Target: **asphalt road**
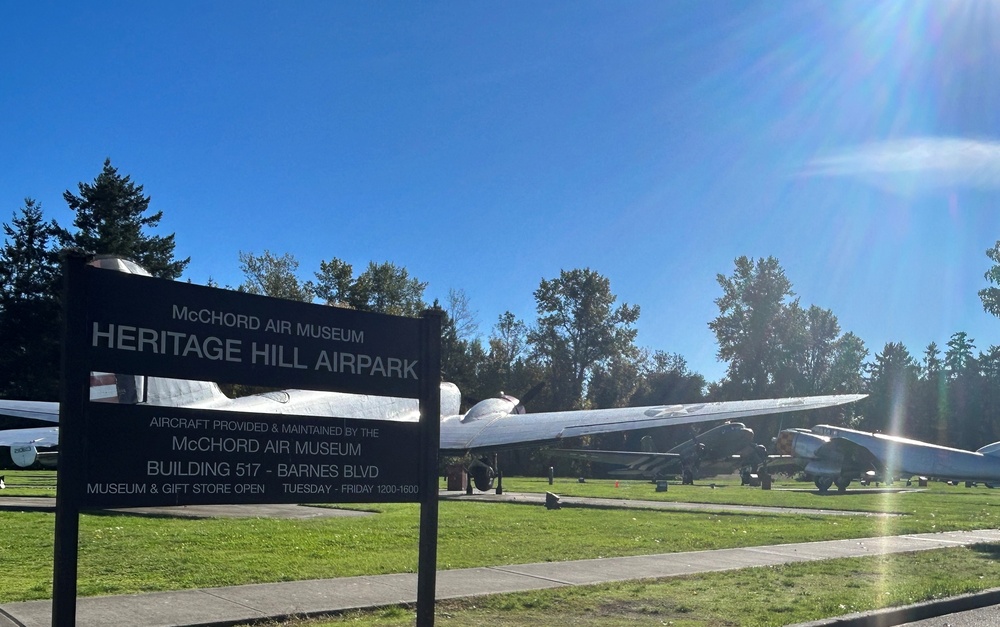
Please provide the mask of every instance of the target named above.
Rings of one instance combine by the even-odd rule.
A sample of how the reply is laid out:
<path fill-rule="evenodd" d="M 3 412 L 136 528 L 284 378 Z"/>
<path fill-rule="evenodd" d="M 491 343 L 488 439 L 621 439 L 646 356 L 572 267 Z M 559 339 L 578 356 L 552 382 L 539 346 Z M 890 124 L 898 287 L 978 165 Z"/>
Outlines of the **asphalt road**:
<path fill-rule="evenodd" d="M 995 627 L 1000 624 L 1000 606 L 994 605 L 978 609 L 944 615 L 938 617 L 902 624 L 908 627 Z"/>

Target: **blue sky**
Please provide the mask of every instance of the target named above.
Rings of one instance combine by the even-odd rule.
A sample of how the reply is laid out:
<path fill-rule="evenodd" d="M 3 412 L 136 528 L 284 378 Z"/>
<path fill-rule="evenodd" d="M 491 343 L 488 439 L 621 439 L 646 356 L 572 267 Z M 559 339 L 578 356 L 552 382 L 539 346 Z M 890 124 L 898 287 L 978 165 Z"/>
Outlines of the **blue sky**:
<path fill-rule="evenodd" d="M 73 218 L 60 195 L 97 175 L 105 158 L 142 185 L 164 217 L 160 233 L 176 232 L 178 257 L 192 257 L 185 279 L 237 285 L 239 251 L 293 253 L 307 279 L 323 260 L 339 257 L 362 269 L 370 261 L 392 261 L 428 283 L 427 298 L 445 298 L 450 287 L 466 291 L 484 336 L 507 309 L 530 324 L 535 318 L 533 290 L 563 269 L 590 267 L 609 278 L 619 300 L 641 305 L 638 344 L 684 355 L 692 369 L 715 381 L 725 373 L 708 322 L 718 314 L 716 274 L 731 275 L 736 256 L 775 256 L 804 304 L 832 309 L 843 329 L 860 335 L 873 355 L 889 341 L 901 341 L 918 357 L 932 340 L 943 346 L 954 332 L 966 331 L 981 351 L 996 343 L 1000 321 L 984 313 L 977 295 L 990 262 L 984 254 L 1000 237 L 1000 38 L 1000 4 L 977 0 L 915 2 L 746 2 L 673 0 L 669 2 L 342 2 L 0 3 L 0 217 L 7 223 L 28 196 L 41 202 L 46 215 L 68 226 Z"/>

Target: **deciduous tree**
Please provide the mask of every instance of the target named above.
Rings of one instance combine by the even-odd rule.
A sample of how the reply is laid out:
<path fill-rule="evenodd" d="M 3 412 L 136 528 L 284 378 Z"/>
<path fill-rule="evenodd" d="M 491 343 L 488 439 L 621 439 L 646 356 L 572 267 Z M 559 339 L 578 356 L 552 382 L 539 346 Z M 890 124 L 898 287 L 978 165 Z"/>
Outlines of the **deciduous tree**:
<path fill-rule="evenodd" d="M 989 282 L 992 285 L 977 292 L 983 304 L 984 310 L 993 315 L 1000 317 L 1000 283 L 1000 239 L 992 247 L 986 251 L 987 257 L 995 263 L 985 272 L 984 276 Z"/>
<path fill-rule="evenodd" d="M 633 326 L 640 315 L 639 307 L 626 304 L 616 305 L 617 297 L 611 292 L 609 280 L 591 269 L 562 270 L 558 278 L 547 280 L 543 279 L 535 293 L 538 318 L 535 327 L 529 331 L 528 338 L 533 354 L 549 371 L 551 391 L 554 403 L 564 409 L 579 407 L 583 404 L 587 384 L 596 366 L 608 364 L 632 350 L 637 332 Z"/>
<path fill-rule="evenodd" d="M 237 290 L 249 293 L 304 302 L 311 302 L 313 292 L 309 285 L 300 281 L 296 275 L 300 263 L 289 253 L 278 256 L 266 250 L 260 255 L 241 251 L 239 254 L 240 268 L 246 279 Z"/>
<path fill-rule="evenodd" d="M 482 344 L 477 335 L 478 326 L 465 291 L 450 289 L 444 310 L 445 314 L 442 327 L 441 348 L 441 365 L 443 378 L 456 384 L 466 395 L 483 396 L 481 375 L 486 358 Z"/>
<path fill-rule="evenodd" d="M 390 262 L 376 263 L 371 261 L 366 269 L 354 279 L 352 265 L 336 258 L 328 262 L 321 262 L 320 271 L 316 273 L 315 294 L 328 303 L 366 311 L 406 316 L 418 316 L 427 306 L 423 296 L 427 283 L 410 276 L 407 270 Z"/>

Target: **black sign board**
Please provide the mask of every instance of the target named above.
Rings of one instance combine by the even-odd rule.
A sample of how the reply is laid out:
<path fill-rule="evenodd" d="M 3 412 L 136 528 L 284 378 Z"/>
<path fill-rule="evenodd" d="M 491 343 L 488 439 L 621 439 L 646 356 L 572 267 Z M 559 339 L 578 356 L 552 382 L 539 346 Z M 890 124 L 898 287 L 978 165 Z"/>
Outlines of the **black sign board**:
<path fill-rule="evenodd" d="M 86 272 L 87 354 L 90 370 L 203 380 L 417 398 L 419 394 L 420 320 L 265 297 L 87 267 Z"/>
<path fill-rule="evenodd" d="M 82 507 L 127 507 L 199 504 L 374 502 L 414 502 L 419 496 L 418 423 L 336 418 L 291 416 L 91 403 L 88 413 Z"/>
<path fill-rule="evenodd" d="M 380 502 L 421 502 L 417 624 L 432 626 L 436 565 L 437 503 L 437 462 L 440 404 L 440 312 L 428 312 L 420 319 L 389 316 L 245 294 L 92 267 L 88 257 L 69 253 L 64 263 L 64 321 L 60 441 L 53 591 L 53 626 L 75 624 L 77 552 L 80 508 L 204 504 Z M 293 395 L 279 413 L 256 413 L 142 404 L 145 377 L 237 383 L 262 386 L 418 399 L 420 422 L 316 414 L 315 407 L 296 416 Z M 116 373 L 117 382 L 132 380 L 136 385 L 117 387 L 117 403 L 95 402 L 89 397 L 92 372 Z"/>

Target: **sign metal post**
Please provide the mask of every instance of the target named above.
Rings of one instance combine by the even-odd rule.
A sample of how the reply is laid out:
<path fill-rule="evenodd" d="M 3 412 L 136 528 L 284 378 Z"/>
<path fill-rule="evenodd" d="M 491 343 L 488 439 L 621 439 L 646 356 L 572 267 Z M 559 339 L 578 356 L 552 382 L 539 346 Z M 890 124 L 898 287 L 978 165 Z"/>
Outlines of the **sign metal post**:
<path fill-rule="evenodd" d="M 417 619 L 417 627 L 434 627 L 434 605 L 436 586 L 436 564 L 438 517 L 438 456 L 440 441 L 440 374 L 422 379 L 420 420 L 422 424 L 420 445 L 421 457 L 420 471 L 421 493 L 420 536 L 418 563 Z M 442 314 L 441 310 L 429 310 L 424 313 L 422 319 L 421 361 L 429 372 L 440 373 L 441 360 L 440 341 Z"/>

